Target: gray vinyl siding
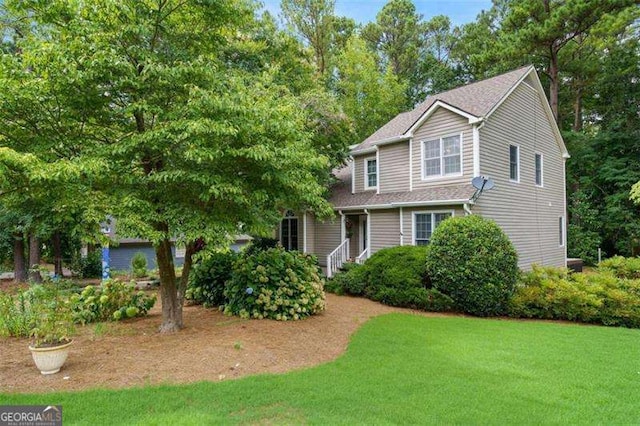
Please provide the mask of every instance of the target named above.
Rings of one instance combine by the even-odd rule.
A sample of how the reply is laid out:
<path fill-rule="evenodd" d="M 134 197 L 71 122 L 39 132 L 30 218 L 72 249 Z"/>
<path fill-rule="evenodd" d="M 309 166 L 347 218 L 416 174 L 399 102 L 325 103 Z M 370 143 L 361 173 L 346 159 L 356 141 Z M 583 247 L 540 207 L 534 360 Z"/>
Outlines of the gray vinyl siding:
<path fill-rule="evenodd" d="M 558 217 L 564 216 L 566 222 L 565 203 L 564 160 L 543 107 L 539 94 L 530 86 L 521 83 L 480 129 L 480 173 L 495 180 L 495 188 L 482 194 L 473 211 L 494 220 L 507 234 L 518 252 L 520 268 L 527 270 L 534 263 L 548 265 L 565 266 L 565 247 L 559 247 Z M 511 144 L 520 146 L 520 183 L 509 181 L 509 148 Z M 535 152 L 543 154 L 543 188 L 535 186 Z"/>
<path fill-rule="evenodd" d="M 399 209 L 387 209 L 383 210 L 371 210 L 369 218 L 370 222 L 370 239 L 371 255 L 382 248 L 396 246 L 400 244 L 400 224 Z"/>
<path fill-rule="evenodd" d="M 472 128 L 467 119 L 444 108 L 438 108 L 422 125 L 414 134 L 412 141 L 412 171 L 413 189 L 421 189 L 429 187 L 456 184 L 468 183 L 473 178 L 473 139 Z M 422 181 L 422 142 L 428 140 L 462 134 L 462 176 L 449 176 Z"/>
<path fill-rule="evenodd" d="M 364 185 L 365 175 L 365 161 L 371 158 L 375 158 L 375 153 L 371 153 L 354 157 L 354 161 L 353 166 L 355 169 L 354 173 L 355 181 L 355 192 L 363 192 L 365 189 Z"/>
<path fill-rule="evenodd" d="M 405 142 L 396 143 L 389 145 L 384 145 L 379 148 L 379 173 L 380 193 L 393 192 L 409 191 L 409 169 L 408 165 L 409 159 L 409 144 L 406 140 Z"/>
<path fill-rule="evenodd" d="M 316 254 L 321 265 L 326 265 L 326 256 L 338 247 L 341 241 L 341 224 L 339 218 L 337 218 L 332 221 L 328 221 L 324 222 L 320 221 L 316 221 L 314 225 L 315 231 L 315 247 L 314 254 Z"/>
<path fill-rule="evenodd" d="M 156 269 L 157 267 L 155 251 L 151 243 L 147 242 L 148 243 L 140 242 L 142 243 L 128 244 L 123 243 L 117 246 L 110 247 L 109 251 L 110 265 L 111 270 L 131 270 L 131 260 L 135 253 L 140 252 L 144 253 L 147 259 L 147 269 Z M 174 257 L 174 266 L 180 266 L 184 263 L 184 258 L 175 258 L 175 248 L 172 244 L 172 253 Z"/>

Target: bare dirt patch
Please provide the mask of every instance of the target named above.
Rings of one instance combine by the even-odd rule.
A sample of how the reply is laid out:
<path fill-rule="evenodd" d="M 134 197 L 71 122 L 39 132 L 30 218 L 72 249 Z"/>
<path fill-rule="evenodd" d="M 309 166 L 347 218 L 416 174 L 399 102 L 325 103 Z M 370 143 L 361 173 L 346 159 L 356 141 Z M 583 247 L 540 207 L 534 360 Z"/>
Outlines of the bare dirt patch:
<path fill-rule="evenodd" d="M 157 332 L 162 318 L 158 304 L 147 317 L 120 323 L 102 323 L 79 328 L 67 362 L 60 373 L 43 377 L 33 364 L 26 339 L 0 339 L 0 392 L 42 392 L 99 388 L 120 388 L 152 384 L 183 383 L 226 380 L 259 373 L 279 373 L 315 365 L 335 359 L 345 351 L 350 337 L 362 324 L 372 317 L 389 312 L 413 312 L 409 310 L 388 307 L 362 298 L 341 297 L 328 294 L 326 312 L 299 322 L 281 322 L 270 320 L 246 320 L 225 316 L 218 311 L 197 306 L 185 307 L 184 316 L 186 327 L 179 333 L 162 335 Z"/>

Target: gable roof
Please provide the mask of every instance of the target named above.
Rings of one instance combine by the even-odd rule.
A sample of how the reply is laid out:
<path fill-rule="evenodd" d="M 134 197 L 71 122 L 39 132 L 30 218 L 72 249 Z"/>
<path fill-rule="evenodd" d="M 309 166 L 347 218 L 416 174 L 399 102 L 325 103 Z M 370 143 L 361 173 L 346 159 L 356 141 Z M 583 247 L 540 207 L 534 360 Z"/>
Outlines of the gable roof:
<path fill-rule="evenodd" d="M 411 111 L 401 113 L 379 129 L 352 150 L 352 154 L 356 154 L 369 151 L 375 145 L 389 141 L 408 139 L 411 135 L 407 134 L 433 106 L 438 106 L 453 110 L 458 113 L 465 116 L 471 120 L 477 121 L 487 117 L 530 72 L 535 69 L 530 65 L 510 72 L 427 97 L 424 101 Z"/>

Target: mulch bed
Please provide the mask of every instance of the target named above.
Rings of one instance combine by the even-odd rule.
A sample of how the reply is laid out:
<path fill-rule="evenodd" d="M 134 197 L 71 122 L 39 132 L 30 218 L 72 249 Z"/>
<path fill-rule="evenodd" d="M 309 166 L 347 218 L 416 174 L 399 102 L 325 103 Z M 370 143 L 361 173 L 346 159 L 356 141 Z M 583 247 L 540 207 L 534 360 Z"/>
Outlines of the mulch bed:
<path fill-rule="evenodd" d="M 147 317 L 116 323 L 94 324 L 79 328 L 66 363 L 59 373 L 49 376 L 42 376 L 34 365 L 28 347 L 28 339 L 0 339 L 0 392 L 34 393 L 95 388 L 121 388 L 151 384 L 186 383 L 206 380 L 211 381 L 227 380 L 258 373 L 279 373 L 315 365 L 335 359 L 345 351 L 351 335 L 365 322 L 375 316 L 391 312 L 414 312 L 406 309 L 392 308 L 364 299 L 327 294 L 327 310 L 323 313 L 299 322 L 281 322 L 270 320 L 246 320 L 225 316 L 217 310 L 193 306 L 185 307 L 184 314 L 185 327 L 180 333 L 161 335 L 157 331 L 162 319 L 158 302 Z"/>

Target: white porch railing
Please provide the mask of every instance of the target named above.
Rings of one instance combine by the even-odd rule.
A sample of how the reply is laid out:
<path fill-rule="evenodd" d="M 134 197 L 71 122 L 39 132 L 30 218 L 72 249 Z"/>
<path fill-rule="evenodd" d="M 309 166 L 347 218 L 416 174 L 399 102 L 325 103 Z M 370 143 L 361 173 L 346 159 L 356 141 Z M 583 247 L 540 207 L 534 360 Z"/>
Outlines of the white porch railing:
<path fill-rule="evenodd" d="M 355 258 L 355 263 L 360 264 L 362 264 L 368 259 L 369 255 L 369 250 L 367 247 L 360 255 Z"/>
<path fill-rule="evenodd" d="M 331 278 L 337 270 L 341 268 L 344 262 L 346 262 L 349 257 L 349 239 L 347 238 L 333 251 L 327 256 L 327 277 Z"/>

